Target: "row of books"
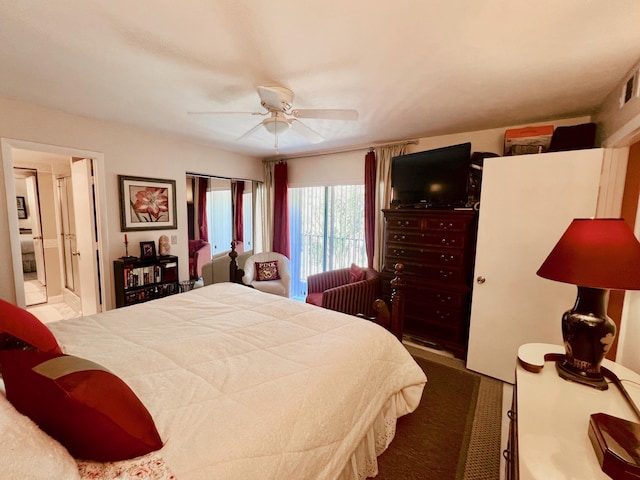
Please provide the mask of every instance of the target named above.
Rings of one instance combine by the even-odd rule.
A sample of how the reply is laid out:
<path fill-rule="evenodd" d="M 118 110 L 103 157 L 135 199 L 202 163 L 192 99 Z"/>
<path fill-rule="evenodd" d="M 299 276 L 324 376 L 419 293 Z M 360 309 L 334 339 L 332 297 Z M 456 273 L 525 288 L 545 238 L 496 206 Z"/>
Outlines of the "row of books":
<path fill-rule="evenodd" d="M 148 266 L 129 268 L 125 267 L 124 272 L 124 289 L 142 286 L 162 282 L 162 266 L 158 265 L 152 265 Z"/>
<path fill-rule="evenodd" d="M 130 292 L 125 292 L 125 303 L 126 305 L 149 300 L 179 293 L 178 285 L 174 283 L 167 283 L 169 284 L 156 285 L 151 287 L 145 288 Z"/>

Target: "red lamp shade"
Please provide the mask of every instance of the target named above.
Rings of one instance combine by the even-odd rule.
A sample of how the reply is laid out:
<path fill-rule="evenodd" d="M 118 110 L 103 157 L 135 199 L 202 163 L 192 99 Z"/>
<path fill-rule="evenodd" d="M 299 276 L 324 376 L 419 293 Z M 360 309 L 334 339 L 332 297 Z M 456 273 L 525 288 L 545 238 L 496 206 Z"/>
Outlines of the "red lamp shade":
<path fill-rule="evenodd" d="M 640 290 L 640 244 L 629 227 L 622 219 L 601 218 L 597 219 L 574 219 L 537 272 L 540 277 L 585 287 L 626 290 Z"/>

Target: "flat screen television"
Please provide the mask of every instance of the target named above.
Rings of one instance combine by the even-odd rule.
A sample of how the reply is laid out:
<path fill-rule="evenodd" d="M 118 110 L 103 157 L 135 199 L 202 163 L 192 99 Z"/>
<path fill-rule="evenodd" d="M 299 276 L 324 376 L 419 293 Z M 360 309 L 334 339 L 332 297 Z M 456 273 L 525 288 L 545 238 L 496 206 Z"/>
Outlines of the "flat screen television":
<path fill-rule="evenodd" d="M 439 208 L 452 208 L 466 206 L 468 199 L 468 187 L 471 153 L 471 143 L 464 143 L 421 152 L 413 153 L 392 158 L 391 180 L 392 184 L 392 205 L 399 207 L 410 207 L 421 206 Z"/>

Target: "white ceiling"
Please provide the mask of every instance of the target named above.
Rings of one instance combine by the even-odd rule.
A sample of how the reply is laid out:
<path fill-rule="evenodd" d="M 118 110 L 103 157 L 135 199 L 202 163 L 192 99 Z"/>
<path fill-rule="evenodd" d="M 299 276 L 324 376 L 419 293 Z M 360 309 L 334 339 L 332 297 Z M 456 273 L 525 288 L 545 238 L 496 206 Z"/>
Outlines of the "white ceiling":
<path fill-rule="evenodd" d="M 236 139 L 264 118 L 250 115 L 189 115 L 188 111 L 263 111 L 255 88 L 260 85 L 280 85 L 295 91 L 294 108 L 354 108 L 360 113 L 358 122 L 307 119 L 303 121 L 327 140 L 314 146 L 292 131 L 279 138 L 279 153 L 284 155 L 382 143 L 406 139 L 516 125 L 591 114 L 640 59 L 640 0 L 396 0 L 390 1 L 352 0 L 172 0 L 0 0 L 0 95 L 81 115 L 136 125 L 259 156 L 274 156 L 273 138 L 262 129 L 240 142 Z"/>

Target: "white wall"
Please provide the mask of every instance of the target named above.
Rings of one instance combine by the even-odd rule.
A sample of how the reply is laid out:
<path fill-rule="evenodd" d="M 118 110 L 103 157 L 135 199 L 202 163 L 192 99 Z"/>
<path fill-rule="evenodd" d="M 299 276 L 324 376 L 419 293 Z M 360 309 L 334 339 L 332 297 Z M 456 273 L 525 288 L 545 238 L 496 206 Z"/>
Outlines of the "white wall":
<path fill-rule="evenodd" d="M 598 137 L 603 146 L 610 147 L 628 146 L 640 140 L 640 89 L 638 85 L 640 82 L 640 74 L 636 79 L 636 86 L 631 99 L 625 104 L 621 105 L 621 96 L 628 79 L 640 69 L 640 62 L 633 67 L 612 92 L 610 92 L 594 117 L 594 121 L 598 124 Z"/>
<path fill-rule="evenodd" d="M 363 148 L 360 150 L 299 158 L 286 159 L 288 164 L 288 179 L 291 187 L 344 184 L 364 184 L 364 161 L 368 148 Z M 542 125 L 567 126 L 590 122 L 591 117 L 577 117 L 523 125 L 518 125 L 486 130 L 422 138 L 418 139 L 418 144 L 407 146 L 407 153 L 429 150 L 435 148 L 467 142 L 472 142 L 472 152 L 492 152 L 499 155 L 503 155 L 505 129 Z"/>
<path fill-rule="evenodd" d="M 628 146 L 640 141 L 640 86 L 640 74 L 636 79 L 636 87 L 632 97 L 627 103 L 621 106 L 620 99 L 624 87 L 630 76 L 640 69 L 640 61 L 630 71 L 619 83 L 617 87 L 609 94 L 601 107 L 594 117 L 597 122 L 603 145 L 612 147 L 623 146 Z M 625 296 L 618 342 L 616 361 L 635 371 L 640 373 L 640 349 L 638 349 L 638 342 L 640 338 L 640 291 L 626 291 Z M 640 209 L 638 209 L 635 221 L 635 231 L 636 237 L 640 238 Z"/>
<path fill-rule="evenodd" d="M 108 235 L 103 240 L 106 273 L 105 280 L 107 309 L 113 304 L 112 265 L 113 260 L 124 255 L 123 235 L 120 230 L 119 210 L 118 175 L 144 176 L 176 180 L 177 217 L 178 229 L 129 233 L 130 247 L 137 245 L 139 241 L 157 241 L 160 235 L 178 235 L 177 244 L 171 246 L 173 254 L 180 256 L 180 279 L 188 279 L 187 216 L 185 175 L 187 171 L 207 174 L 263 181 L 263 169 L 260 159 L 238 154 L 124 125 L 90 119 L 32 105 L 0 98 L 0 138 L 24 141 L 84 150 L 101 153 L 103 164 L 100 169 L 107 206 L 106 228 Z M 4 171 L 0 168 L 0 249 L 8 259 L 10 248 L 5 182 L 13 179 L 5 179 Z M 15 302 L 13 272 L 6 270 L 0 278 L 0 297 Z"/>

